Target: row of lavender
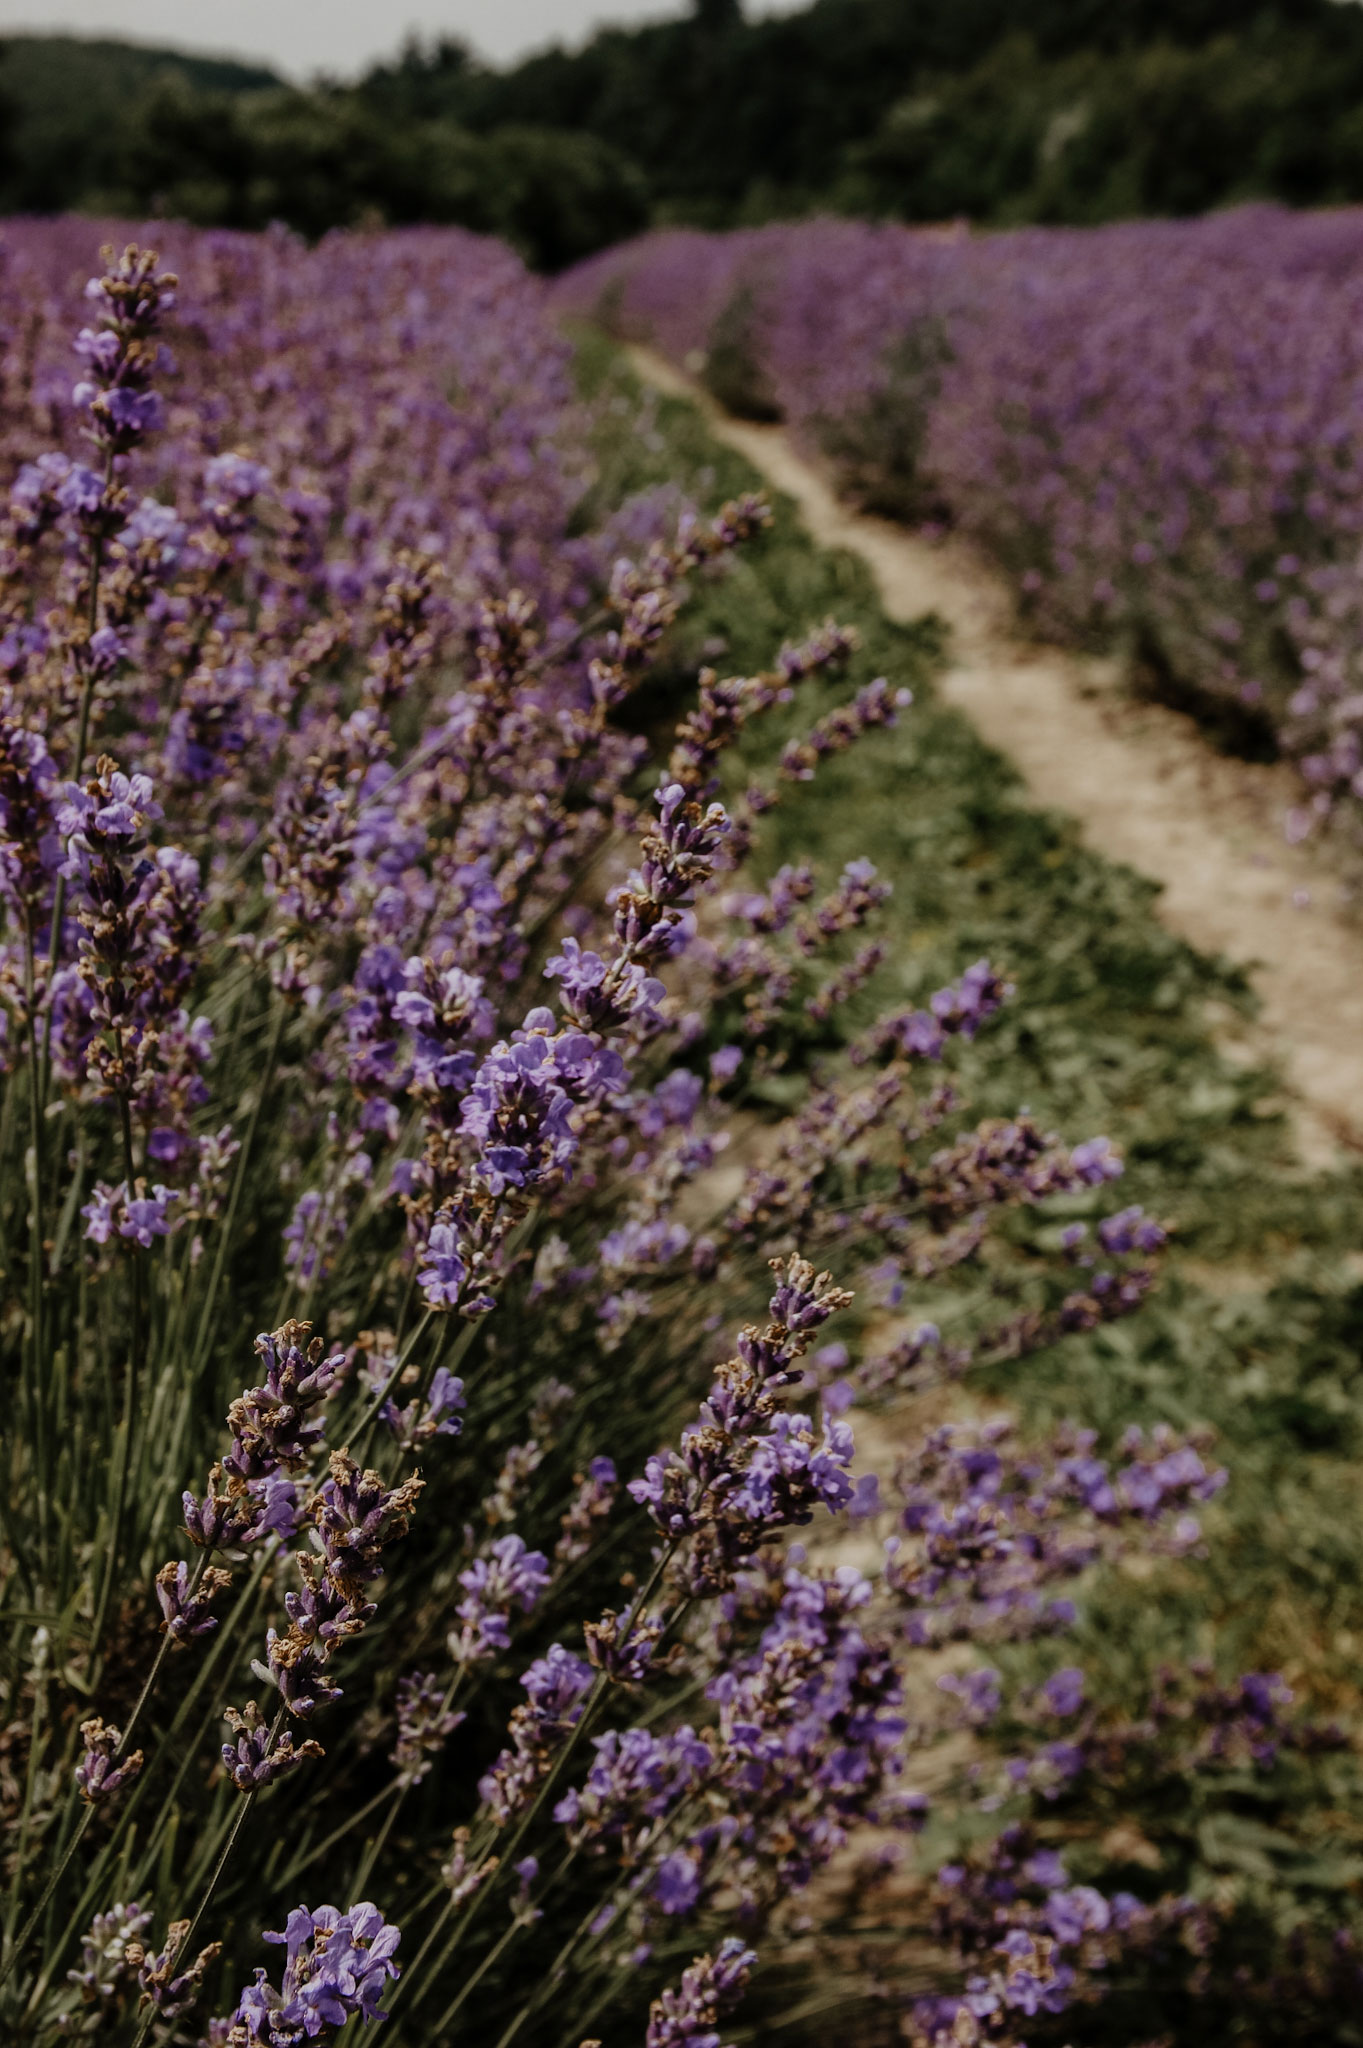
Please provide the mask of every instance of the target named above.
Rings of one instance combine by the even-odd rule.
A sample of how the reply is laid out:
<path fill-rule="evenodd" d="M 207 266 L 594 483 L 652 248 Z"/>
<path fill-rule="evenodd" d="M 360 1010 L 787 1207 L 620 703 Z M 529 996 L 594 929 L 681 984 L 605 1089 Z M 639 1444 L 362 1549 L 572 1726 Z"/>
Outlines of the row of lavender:
<path fill-rule="evenodd" d="M 646 740 L 649 673 L 687 591 L 763 528 L 756 501 L 658 532 L 653 502 L 621 506 L 605 532 L 578 533 L 587 462 L 566 358 L 536 288 L 504 251 L 454 232 L 294 242 L 176 233 L 164 262 L 130 248 L 85 288 L 86 225 L 8 230 L 0 524 L 0 1011 L 5 1023 L 0 1141 L 4 1927 L 0 2004 L 6 2040 L 294 2045 L 391 2012 L 390 2039 L 579 2042 L 603 2016 L 660 2048 L 709 2043 L 764 1944 L 857 1828 L 913 1837 L 931 1818 L 914 1773 L 935 1740 L 1004 1710 L 989 1666 L 922 1683 L 930 1649 L 1065 1634 L 1076 1613 L 1064 1584 L 1129 1545 L 1184 1557 L 1221 1479 L 1198 1442 L 1132 1433 L 1106 1457 L 1083 1435 L 1023 1448 L 1001 1424 L 929 1435 L 884 1487 L 857 1470 L 850 1410 L 1131 1313 L 1148 1289 L 1163 1230 L 1107 1192 L 1121 1169 L 1105 1139 L 1066 1144 L 1024 1117 L 973 1127 L 948 1077 L 952 1042 L 982 1027 L 1009 991 L 983 962 L 921 1007 L 891 1011 L 816 1071 L 798 1113 L 764 1133 L 739 1174 L 718 1170 L 739 1109 L 792 1019 L 829 1023 L 880 963 L 865 929 L 886 893 L 870 862 L 761 877 L 761 819 L 836 753 L 907 712 L 906 692 L 879 677 L 848 693 L 849 635 L 811 620 L 758 676 L 700 675 L 677 732 Z M 1025 1803 L 1152 1750 L 1173 1767 L 1271 1769 L 1280 1744 L 1307 1742 L 1274 1682 L 1206 1683 L 1117 1729 L 1090 1714 L 1080 1673 L 1066 1667 L 1012 1708 L 1027 1734 L 1000 1781 L 975 1772 L 961 1792 L 987 1847 L 942 1875 L 932 1941 L 970 1975 L 909 1996 L 904 2025 L 915 2040 L 998 2040 L 1092 1988 L 1117 1951 L 1206 1949 L 1215 1917 L 1189 1900 L 1103 1896 L 1026 1835 Z M 1053 1257 L 1019 1248 L 999 1221 L 1062 1196 L 1072 1219 Z M 931 1303 L 867 1345 L 847 1282 L 870 1270 L 872 1297 Z M 881 1555 L 869 1576 L 828 1548 L 840 1519 Z M 856 1882 L 883 1884 L 892 1858 L 878 1850 Z M 787 722 L 754 774 L 756 735 Z"/>
<path fill-rule="evenodd" d="M 827 220 L 719 236 L 672 230 L 590 260 L 565 281 L 564 301 L 709 372 L 719 396 L 781 415 L 838 462 L 853 493 L 890 512 L 954 523 L 1002 562 L 1041 631 L 1129 644 L 1193 699 L 1269 731 L 1300 767 L 1306 790 L 1288 825 L 1295 837 L 1363 800 L 1363 704 L 1358 663 L 1363 603 L 1363 216 L 1354 210 L 1307 216 L 1250 207 L 1199 221 L 1138 223 L 1096 230 L 1030 230 L 981 238 Z"/>

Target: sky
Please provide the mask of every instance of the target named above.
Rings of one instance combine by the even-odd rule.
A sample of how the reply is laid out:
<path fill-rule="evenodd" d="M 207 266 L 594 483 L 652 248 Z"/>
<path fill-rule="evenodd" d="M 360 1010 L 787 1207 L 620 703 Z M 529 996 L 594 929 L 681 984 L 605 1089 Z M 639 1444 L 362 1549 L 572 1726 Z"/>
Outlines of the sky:
<path fill-rule="evenodd" d="M 265 60 L 285 76 L 302 80 L 322 70 L 343 77 L 396 50 L 407 32 L 453 35 L 472 44 L 483 56 L 501 63 L 556 40 L 579 43 L 602 21 L 637 22 L 682 12 L 683 0 L 0 0 L 0 33 L 22 30 L 114 36 L 197 51 Z"/>

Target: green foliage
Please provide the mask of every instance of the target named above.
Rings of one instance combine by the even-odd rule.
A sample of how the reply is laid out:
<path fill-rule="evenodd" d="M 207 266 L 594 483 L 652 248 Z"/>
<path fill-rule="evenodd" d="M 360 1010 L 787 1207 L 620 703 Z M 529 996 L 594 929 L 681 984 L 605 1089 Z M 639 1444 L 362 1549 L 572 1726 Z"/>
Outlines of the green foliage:
<path fill-rule="evenodd" d="M 129 111 L 160 86 L 173 81 L 186 91 L 231 97 L 278 88 L 279 81 L 268 69 L 103 39 L 89 41 L 67 36 L 15 36 L 0 43 L 0 117 L 0 206 L 7 212 L 47 212 L 74 208 L 117 186 Z"/>
<path fill-rule="evenodd" d="M 726 411 L 738 417 L 761 421 L 779 420 L 780 414 L 755 342 L 754 324 L 758 316 L 751 288 L 740 287 L 717 317 L 710 338 L 703 375 L 705 386 Z"/>
<path fill-rule="evenodd" d="M 647 217 L 642 188 L 627 163 L 595 137 L 511 126 L 483 139 L 440 119 L 390 122 L 352 96 L 336 93 L 280 92 L 245 101 L 204 94 L 171 80 L 153 90 L 129 135 L 119 169 L 133 206 L 207 225 L 259 228 L 278 218 L 312 237 L 334 226 L 373 221 L 396 225 L 421 221 L 451 223 L 502 236 L 538 265 L 557 269 L 640 227 Z"/>
<path fill-rule="evenodd" d="M 968 73 L 929 80 L 891 109 L 869 141 L 851 146 L 837 200 L 844 209 L 926 221 L 959 214 L 994 223 L 1101 221 L 1150 214 L 1185 215 L 1256 196 L 1316 204 L 1357 198 L 1363 190 L 1363 130 L 1356 110 L 1363 81 L 1363 46 L 1328 50 L 1313 34 L 1274 25 L 1189 49 L 1165 39 L 1117 55 L 1091 51 L 1047 61 L 1029 36 L 1012 37 L 990 50 Z"/>
<path fill-rule="evenodd" d="M 940 495 L 923 471 L 922 462 L 932 406 L 940 388 L 942 371 L 953 355 L 944 322 L 927 314 L 912 321 L 886 355 L 885 374 L 856 415 L 820 422 L 820 436 L 825 452 L 836 468 L 842 490 L 866 509 L 896 519 L 919 522 L 943 512 Z"/>
<path fill-rule="evenodd" d="M 645 225 L 648 205 L 640 176 L 610 143 L 596 137 L 518 124 L 481 137 L 445 118 L 379 104 L 330 87 L 304 92 L 283 87 L 267 73 L 180 61 L 171 54 L 55 39 L 17 39 L 6 47 L 0 82 L 15 112 L 8 128 L 9 161 L 0 158 L 0 204 L 11 210 L 87 210 L 165 215 L 200 224 L 255 229 L 280 219 L 310 237 L 342 224 L 454 223 L 503 237 L 541 268 L 560 268 Z M 73 52 L 75 74 L 94 81 L 88 102 L 66 89 L 64 67 Z"/>
<path fill-rule="evenodd" d="M 1357 108 L 1363 84 L 1363 13 L 1321 0 L 1245 7 L 1242 0 L 1130 0 L 1106 6 L 1083 0 L 939 0 L 909 7 L 900 0 L 818 0 L 800 12 L 747 22 L 727 7 L 628 31 L 604 29 L 577 53 L 553 48 L 500 75 L 480 68 L 453 45 L 409 49 L 398 65 L 377 68 L 359 88 L 378 105 L 441 111 L 482 131 L 520 119 L 591 132 L 621 146 L 646 175 L 658 218 L 718 227 L 831 206 L 929 220 L 961 215 L 984 220 L 1100 220 L 1142 212 L 1190 212 L 1253 194 L 1311 204 L 1363 195 Z"/>

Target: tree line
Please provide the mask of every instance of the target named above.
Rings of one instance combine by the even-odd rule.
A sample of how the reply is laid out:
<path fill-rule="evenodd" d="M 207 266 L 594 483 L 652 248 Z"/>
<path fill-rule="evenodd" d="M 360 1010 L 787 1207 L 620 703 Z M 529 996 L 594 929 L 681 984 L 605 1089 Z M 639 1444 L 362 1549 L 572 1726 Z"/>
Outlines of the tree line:
<path fill-rule="evenodd" d="M 178 215 L 198 223 L 254 228 L 280 218 L 311 237 L 338 223 L 452 221 L 508 237 L 536 265 L 553 270 L 651 223 L 745 224 L 824 209 L 921 222 L 963 216 L 982 223 L 1089 222 L 1146 214 L 1195 212 L 1255 196 L 1309 206 L 1363 199 L 1363 7 L 1350 0 L 852 0 L 821 0 L 795 14 L 748 21 L 738 0 L 695 0 L 690 13 L 642 28 L 601 30 L 580 50 L 550 49 L 506 70 L 485 66 L 457 41 L 413 42 L 356 80 L 291 87 L 263 68 L 102 41 L 27 35 L 0 44 L 0 206 L 9 211 L 95 210 Z"/>

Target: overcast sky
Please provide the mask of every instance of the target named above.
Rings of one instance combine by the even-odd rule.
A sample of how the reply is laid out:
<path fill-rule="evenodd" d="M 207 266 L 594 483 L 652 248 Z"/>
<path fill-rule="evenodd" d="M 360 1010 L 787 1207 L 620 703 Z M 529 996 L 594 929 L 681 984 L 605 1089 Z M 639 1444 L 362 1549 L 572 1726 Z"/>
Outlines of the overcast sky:
<path fill-rule="evenodd" d="M 319 70 L 344 75 L 396 50 L 406 32 L 455 35 L 473 44 L 485 56 L 501 62 L 556 40 L 577 43 L 602 21 L 635 22 L 680 13 L 685 0 L 0 0 L 0 30 L 63 31 L 121 37 L 213 53 L 264 59 L 289 77 L 304 78 Z"/>

